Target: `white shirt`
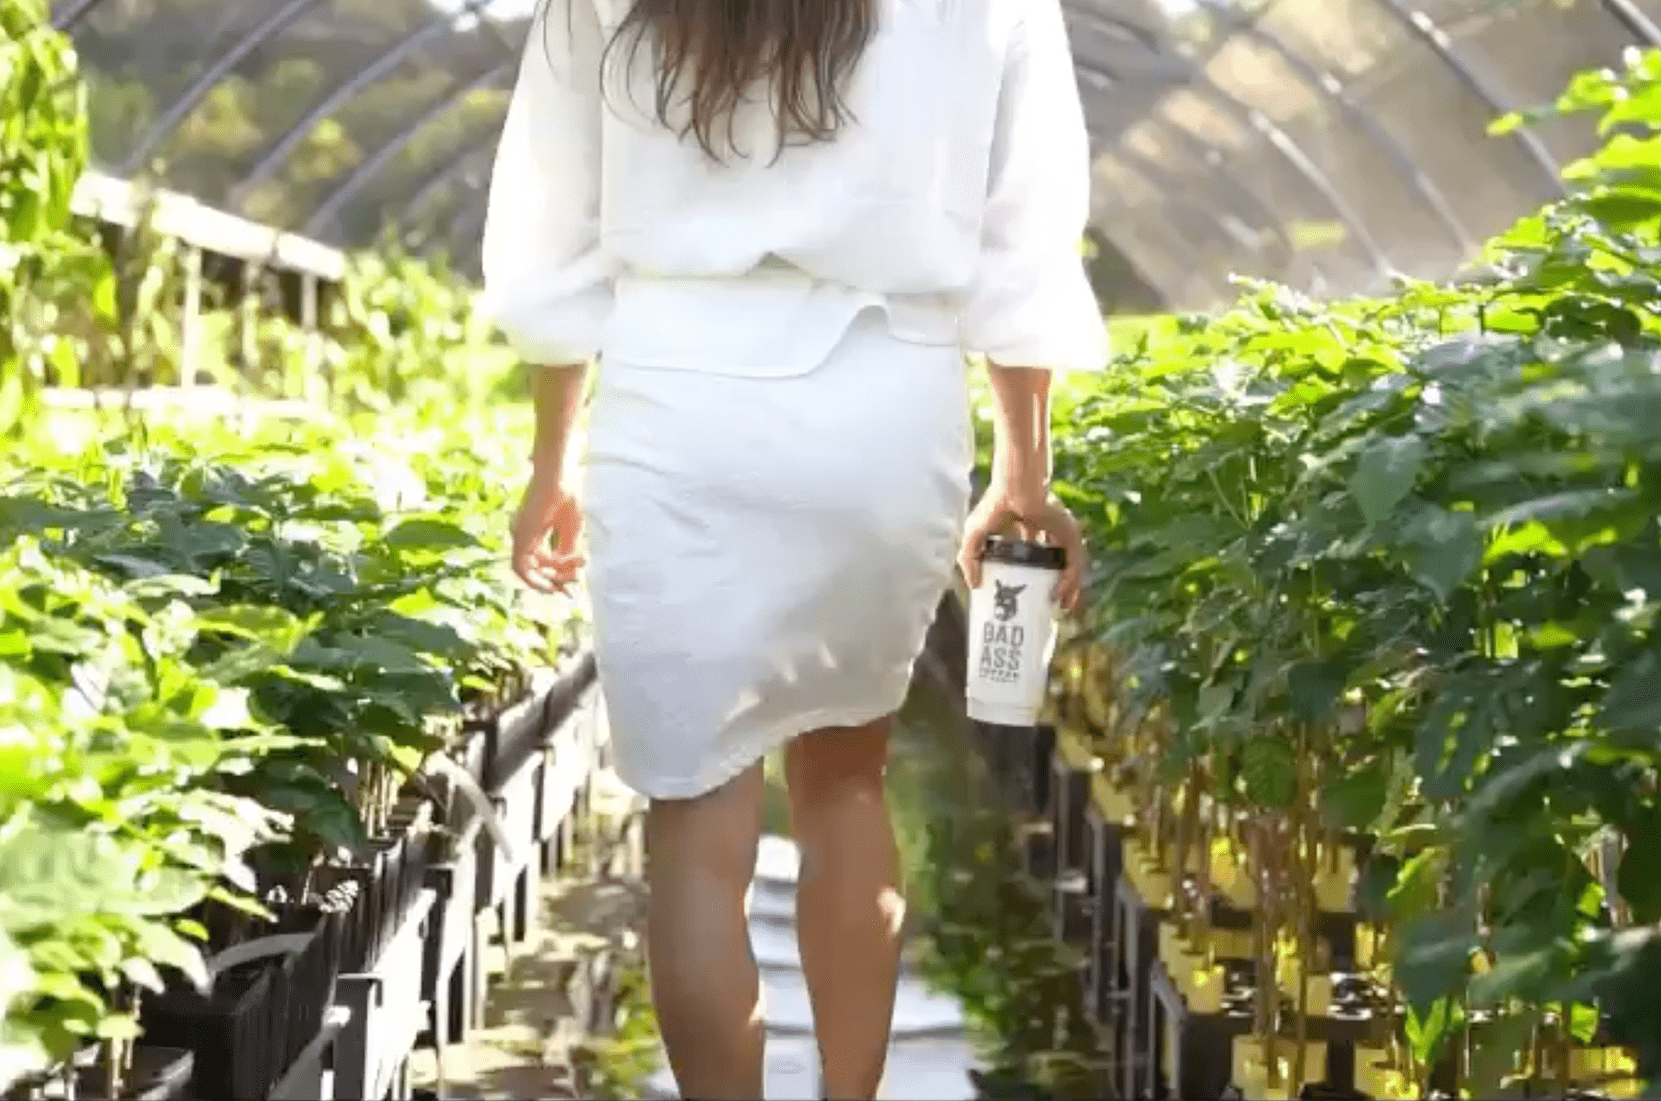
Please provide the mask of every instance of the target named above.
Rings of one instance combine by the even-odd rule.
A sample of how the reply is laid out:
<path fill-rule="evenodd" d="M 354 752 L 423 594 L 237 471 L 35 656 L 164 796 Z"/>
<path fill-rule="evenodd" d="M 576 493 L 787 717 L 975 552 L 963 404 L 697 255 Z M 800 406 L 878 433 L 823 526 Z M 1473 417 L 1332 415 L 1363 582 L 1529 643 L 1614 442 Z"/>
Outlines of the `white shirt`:
<path fill-rule="evenodd" d="M 1059 0 L 877 0 L 878 28 L 845 88 L 852 118 L 832 142 L 777 147 L 777 128 L 765 97 L 755 96 L 732 120 L 739 154 L 718 146 L 719 162 L 657 121 L 648 46 L 630 63 L 627 41 L 612 53 L 602 89 L 602 53 L 630 0 L 553 0 L 551 16 L 533 23 L 495 161 L 482 249 L 486 308 L 524 359 L 544 364 L 581 362 L 599 353 L 639 364 L 778 376 L 811 370 L 834 345 L 855 313 L 874 304 L 887 310 L 895 336 L 927 343 L 954 343 L 1006 365 L 1099 371 L 1107 359 L 1105 326 L 1084 269 L 1081 244 L 1089 207 L 1089 145 Z"/>

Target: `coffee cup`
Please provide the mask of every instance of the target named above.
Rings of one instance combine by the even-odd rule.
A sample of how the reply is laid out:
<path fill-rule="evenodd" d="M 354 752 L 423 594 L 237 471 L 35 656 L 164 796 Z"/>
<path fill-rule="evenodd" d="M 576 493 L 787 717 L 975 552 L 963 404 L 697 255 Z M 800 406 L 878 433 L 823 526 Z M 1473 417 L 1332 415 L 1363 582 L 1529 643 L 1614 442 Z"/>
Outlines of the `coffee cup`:
<path fill-rule="evenodd" d="M 1048 669 L 1055 639 L 1054 590 L 1067 562 L 1063 548 L 1033 542 L 995 537 L 987 540 L 981 555 L 981 582 L 970 594 L 967 687 L 967 712 L 974 721 L 1010 726 L 1035 726 L 1045 697 Z"/>

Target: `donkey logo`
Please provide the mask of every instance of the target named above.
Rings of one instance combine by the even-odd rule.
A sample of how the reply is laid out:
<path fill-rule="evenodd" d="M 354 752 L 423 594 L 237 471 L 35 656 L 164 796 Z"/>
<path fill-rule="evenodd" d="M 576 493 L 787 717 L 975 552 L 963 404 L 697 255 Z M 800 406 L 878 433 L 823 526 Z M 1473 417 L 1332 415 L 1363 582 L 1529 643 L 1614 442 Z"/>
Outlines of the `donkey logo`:
<path fill-rule="evenodd" d="M 1000 581 L 995 581 L 994 602 L 994 614 L 998 620 L 1007 621 L 1013 619 L 1018 613 L 1018 595 L 1026 589 L 1026 584 L 1008 585 Z"/>

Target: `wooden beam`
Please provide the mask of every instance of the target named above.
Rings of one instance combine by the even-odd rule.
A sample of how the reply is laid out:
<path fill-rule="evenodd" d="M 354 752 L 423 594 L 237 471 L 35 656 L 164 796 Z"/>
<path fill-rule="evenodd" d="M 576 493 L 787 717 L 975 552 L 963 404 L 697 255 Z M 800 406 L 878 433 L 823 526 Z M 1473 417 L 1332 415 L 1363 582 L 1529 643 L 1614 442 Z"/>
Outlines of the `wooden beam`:
<path fill-rule="evenodd" d="M 327 282 L 340 281 L 346 270 L 346 253 L 316 241 L 254 222 L 209 206 L 189 196 L 164 189 L 146 189 L 126 180 L 90 170 L 78 181 L 71 205 L 76 214 L 101 220 L 129 230 L 147 221 L 155 230 L 204 250 L 269 268 L 279 268 L 308 274 Z"/>

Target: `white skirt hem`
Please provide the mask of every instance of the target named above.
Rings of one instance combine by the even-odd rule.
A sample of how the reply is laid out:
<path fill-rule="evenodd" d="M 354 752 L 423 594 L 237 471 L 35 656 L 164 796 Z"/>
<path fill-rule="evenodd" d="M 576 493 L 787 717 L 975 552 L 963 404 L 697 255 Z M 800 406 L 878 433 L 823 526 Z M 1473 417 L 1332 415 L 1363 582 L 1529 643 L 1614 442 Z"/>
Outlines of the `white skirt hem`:
<path fill-rule="evenodd" d="M 633 774 L 623 759 L 615 761 L 614 766 L 619 778 L 636 792 L 653 800 L 688 800 L 708 794 L 730 782 L 770 753 L 801 735 L 821 729 L 862 726 L 898 713 L 909 689 L 910 673 L 890 703 L 862 708 L 852 707 L 828 708 L 799 714 L 758 730 L 694 778 L 677 780 L 649 772 Z"/>

